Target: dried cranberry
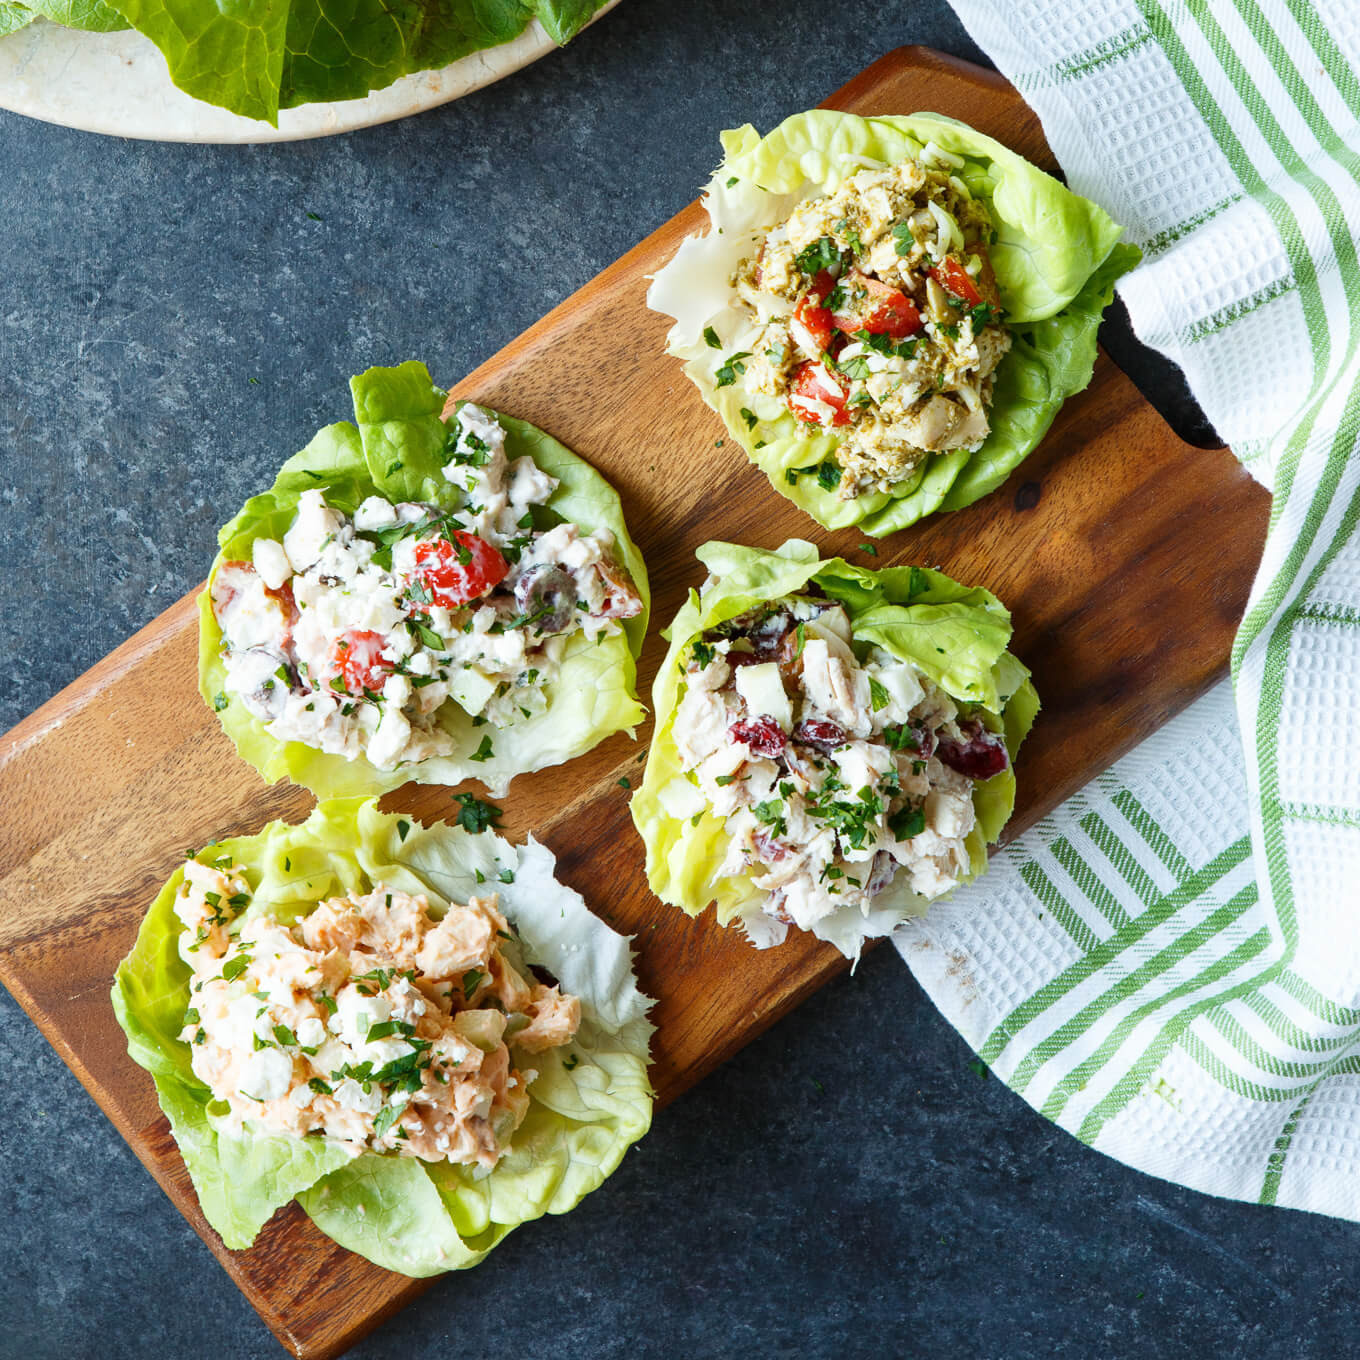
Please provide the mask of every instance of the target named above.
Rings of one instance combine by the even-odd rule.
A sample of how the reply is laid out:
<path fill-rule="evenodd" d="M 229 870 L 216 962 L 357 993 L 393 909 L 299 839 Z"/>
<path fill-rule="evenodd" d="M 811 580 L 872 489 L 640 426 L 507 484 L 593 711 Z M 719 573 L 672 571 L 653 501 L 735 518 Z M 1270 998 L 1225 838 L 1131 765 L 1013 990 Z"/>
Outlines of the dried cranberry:
<path fill-rule="evenodd" d="M 964 740 L 958 743 L 947 739 L 940 742 L 936 753 L 942 763 L 971 779 L 978 780 L 989 778 L 1007 768 L 1009 764 L 1008 752 L 1000 736 L 989 731 L 978 720 L 969 720 L 958 724 Z"/>
<path fill-rule="evenodd" d="M 845 731 L 837 724 L 829 720 L 819 719 L 806 719 L 794 729 L 793 736 L 795 740 L 825 753 L 846 743 L 847 739 Z"/>
<path fill-rule="evenodd" d="M 734 669 L 742 667 L 760 664 L 769 659 L 756 653 L 742 650 L 730 650 L 726 655 L 726 659 L 730 667 Z"/>
<path fill-rule="evenodd" d="M 785 858 L 789 852 L 788 847 L 777 840 L 766 830 L 760 830 L 754 834 L 752 840 L 753 846 L 763 862 L 771 864 L 776 863 Z"/>
<path fill-rule="evenodd" d="M 733 723 L 729 729 L 729 736 L 736 742 L 746 745 L 755 754 L 775 759 L 785 750 L 786 737 L 776 720 L 769 716 L 761 716 L 756 718 Z"/>

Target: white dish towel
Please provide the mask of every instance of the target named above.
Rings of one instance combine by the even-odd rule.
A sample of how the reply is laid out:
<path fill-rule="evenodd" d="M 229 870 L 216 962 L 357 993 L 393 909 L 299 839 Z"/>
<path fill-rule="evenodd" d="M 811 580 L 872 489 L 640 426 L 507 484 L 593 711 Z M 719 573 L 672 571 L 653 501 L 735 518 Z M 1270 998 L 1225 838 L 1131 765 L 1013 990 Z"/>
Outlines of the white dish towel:
<path fill-rule="evenodd" d="M 1090 1144 L 1142 1170 L 1216 1194 L 1360 1218 L 1360 502 L 1360 6 L 1353 0 L 951 0 L 967 29 L 1036 110 L 1072 188 L 1105 206 L 1145 251 L 1145 263 L 1119 285 L 1139 336 L 1177 361 L 1214 426 L 1274 496 L 1270 533 L 1226 682 L 998 856 L 985 878 L 898 935 L 898 948 L 933 999 L 999 1075 L 1044 1114 Z"/>

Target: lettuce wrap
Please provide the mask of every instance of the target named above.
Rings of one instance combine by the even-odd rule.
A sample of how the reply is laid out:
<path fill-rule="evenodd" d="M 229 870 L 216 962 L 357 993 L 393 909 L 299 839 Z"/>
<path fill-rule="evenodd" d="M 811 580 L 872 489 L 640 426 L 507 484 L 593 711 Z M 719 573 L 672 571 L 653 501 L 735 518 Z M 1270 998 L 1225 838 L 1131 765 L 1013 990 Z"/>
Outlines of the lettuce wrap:
<path fill-rule="evenodd" d="M 543 685 L 547 709 L 503 727 L 488 726 L 450 698 L 438 709 L 437 724 L 453 741 L 452 753 L 380 770 L 364 758 L 328 753 L 299 742 L 278 740 L 227 686 L 221 635 L 211 596 L 214 577 L 225 561 L 250 560 L 256 539 L 282 539 L 306 491 L 322 490 L 328 504 L 350 516 L 369 495 L 457 510 L 462 494 L 444 475 L 447 427 L 440 414 L 446 399 L 422 363 L 409 361 L 395 368 L 374 368 L 350 380 L 356 422 L 328 425 L 282 467 L 270 491 L 251 499 L 219 533 L 220 550 L 200 598 L 199 689 L 240 753 L 270 784 L 285 777 L 323 797 L 381 793 L 410 781 L 455 784 L 474 777 L 499 794 L 514 776 L 572 759 L 619 730 L 630 730 L 645 714 L 636 697 L 636 658 L 645 637 L 649 596 L 646 568 L 627 531 L 618 495 L 587 462 L 529 423 L 493 413 L 506 433 L 506 457 L 526 457 L 560 483 L 535 518 L 536 529 L 569 520 L 584 532 L 606 529 L 644 607 L 639 615 L 621 620 L 621 630 L 593 642 L 580 632 L 569 639 L 557 678 Z"/>
<path fill-rule="evenodd" d="M 305 917 L 327 896 L 368 892 L 375 883 L 426 896 L 438 912 L 495 884 L 502 912 L 516 929 L 524 963 L 543 967 L 582 1002 L 581 1028 L 568 1048 L 535 1055 L 530 1111 L 492 1171 L 363 1151 L 323 1137 L 254 1136 L 224 1132 L 220 1110 L 191 1067 L 189 1046 L 179 1039 L 189 998 L 190 971 L 176 950 L 182 926 L 172 907 L 185 870 L 178 868 L 153 903 L 114 981 L 112 1003 L 134 1061 L 149 1071 L 207 1219 L 231 1249 L 248 1247 L 276 1209 L 294 1197 L 324 1233 L 384 1268 L 419 1277 L 477 1264 L 512 1228 L 547 1213 L 565 1213 L 604 1181 L 650 1124 L 651 1093 L 647 1075 L 650 1001 L 637 990 L 628 941 L 591 914 L 579 895 L 555 880 L 553 855 L 534 840 L 515 848 L 493 833 L 416 822 L 378 812 L 375 802 L 352 799 L 321 803 L 301 826 L 273 822 L 257 835 L 223 840 L 192 857 L 205 864 L 226 853 L 243 867 L 254 894 L 233 929 L 263 911 L 289 924 Z"/>
<path fill-rule="evenodd" d="M 248 0 L 230 6 L 199 0 L 0 0 L 0 37 L 40 18 L 75 29 L 97 32 L 135 28 L 159 48 L 173 84 L 195 99 L 277 126 L 279 110 L 312 102 L 357 99 L 413 72 L 440 68 L 472 53 L 512 41 L 536 18 L 556 44 L 564 45 L 589 22 L 606 0 L 443 0 L 438 4 L 395 5 L 376 0 L 339 4 L 332 0 Z"/>
<path fill-rule="evenodd" d="M 795 539 L 773 552 L 718 542 L 705 543 L 696 554 L 710 572 L 700 592 L 692 592 L 665 634 L 670 644 L 653 689 L 656 724 L 642 784 L 631 802 L 632 817 L 645 843 L 647 880 L 658 897 L 695 917 L 714 901 L 719 924 L 739 923 L 758 946 L 779 942 L 762 910 L 767 894 L 754 884 L 755 871 L 718 877 L 730 843 L 723 818 L 715 814 L 684 768 L 672 729 L 686 686 L 686 658 L 703 634 L 762 605 L 811 589 L 842 605 L 849 616 L 856 653 L 873 645 L 912 665 L 990 731 L 1000 735 L 1012 760 L 1039 710 L 1039 700 L 1026 668 L 1007 650 L 1012 631 L 1008 610 L 986 589 L 963 586 L 937 571 L 912 566 L 867 570 L 838 559 L 820 560 L 814 545 Z M 912 891 L 900 872 L 864 914 L 845 907 L 817 923 L 812 932 L 854 958 L 867 938 L 885 935 L 904 919 L 924 914 L 929 901 Z M 972 787 L 976 824 L 967 836 L 968 879 L 986 869 L 988 845 L 998 839 L 1014 807 L 1016 783 L 1010 765 Z"/>
<path fill-rule="evenodd" d="M 999 143 L 952 119 L 936 114 L 867 118 L 826 110 L 793 115 L 763 138 L 749 125 L 721 134 L 725 156 L 703 194 L 712 230 L 686 239 L 649 288 L 649 306 L 676 319 L 666 344 L 741 447 L 781 493 L 829 529 L 852 526 L 877 537 L 892 533 L 937 510 L 961 510 L 998 486 L 1041 440 L 1065 399 L 1087 386 L 1093 372 L 1098 326 L 1117 279 L 1141 259 L 1136 246 L 1118 244 L 1122 229 L 1105 213 Z M 741 361 L 755 332 L 733 282 L 740 263 L 754 254 L 760 238 L 804 200 L 834 191 L 855 172 L 918 158 L 928 146 L 963 160 L 956 176 L 990 212 L 995 234 L 989 253 L 1012 346 L 996 370 L 988 434 L 979 448 L 930 454 L 889 490 L 865 490 L 846 500 L 837 495 L 839 436 L 797 420 L 782 399 L 746 388 Z"/>

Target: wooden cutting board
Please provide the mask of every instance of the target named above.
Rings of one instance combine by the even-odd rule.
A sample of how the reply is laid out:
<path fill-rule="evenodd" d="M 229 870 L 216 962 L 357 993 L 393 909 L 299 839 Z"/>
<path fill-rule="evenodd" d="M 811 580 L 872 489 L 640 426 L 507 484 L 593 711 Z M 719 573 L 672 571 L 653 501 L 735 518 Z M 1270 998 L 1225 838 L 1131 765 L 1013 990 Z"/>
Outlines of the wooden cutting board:
<path fill-rule="evenodd" d="M 1010 833 L 1023 829 L 1189 702 L 1222 673 L 1264 537 L 1269 501 L 1226 451 L 1202 452 L 1183 444 L 1103 354 L 1090 389 L 1068 403 L 1042 446 L 999 491 L 964 512 L 939 517 L 881 543 L 877 560 L 858 550 L 861 534 L 825 532 L 777 495 L 734 445 L 663 348 L 666 320 L 644 309 L 646 280 L 705 219 L 693 204 L 453 389 L 545 427 L 596 465 L 621 493 L 630 527 L 651 569 L 655 622 L 640 664 L 646 694 L 665 647 L 658 632 L 701 576 L 692 551 L 710 537 L 773 547 L 796 535 L 869 566 L 903 561 L 941 566 L 959 580 L 989 585 L 1015 612 L 1015 651 L 1032 666 L 1045 707 L 1018 763 L 1019 803 Z M 300 1357 L 333 1357 L 424 1287 L 334 1247 L 294 1205 L 278 1214 L 248 1252 L 228 1253 L 203 1219 L 145 1072 L 131 1064 L 107 999 L 111 978 L 153 896 L 188 849 L 308 811 L 310 795 L 282 785 L 269 790 L 236 755 L 196 691 L 196 609 L 187 596 L 0 740 L 0 976 L 219 1259 L 285 1347 Z M 532 829 L 559 857 L 559 873 L 617 928 L 637 935 L 643 986 L 657 1001 L 653 1077 L 660 1105 L 674 1098 L 846 965 L 830 948 L 799 938 L 760 954 L 706 917 L 694 923 L 649 895 L 621 780 L 638 781 L 640 746 L 619 735 L 570 765 L 519 780 L 503 803 L 506 832 L 517 839 Z M 959 117 L 1049 169 L 1053 164 L 1035 116 L 1000 77 L 924 49 L 900 49 L 874 65 L 829 100 L 829 106 L 868 114 L 933 110 Z M 434 820 L 451 811 L 447 790 L 409 787 L 383 804 Z"/>

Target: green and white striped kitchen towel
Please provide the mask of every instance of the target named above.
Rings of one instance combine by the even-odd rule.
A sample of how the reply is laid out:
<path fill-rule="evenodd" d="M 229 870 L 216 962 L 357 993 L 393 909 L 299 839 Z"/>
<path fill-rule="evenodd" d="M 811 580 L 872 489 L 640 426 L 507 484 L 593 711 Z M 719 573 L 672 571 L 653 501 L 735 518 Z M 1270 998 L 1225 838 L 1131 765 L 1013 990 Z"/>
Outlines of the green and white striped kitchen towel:
<path fill-rule="evenodd" d="M 1208 416 L 1251 472 L 1273 490 L 1273 512 L 1263 558 L 1233 654 L 1233 677 L 996 858 L 989 876 L 899 935 L 899 949 L 933 998 L 999 1075 L 1062 1127 L 1132 1166 L 1209 1192 L 1360 1218 L 1360 536 L 1360 263 L 1360 5 L 1353 0 L 1105 0 L 952 0 L 969 31 L 1036 109 L 1071 184 L 1126 224 L 1147 260 L 1119 286 L 1139 336 L 1180 363 Z"/>

